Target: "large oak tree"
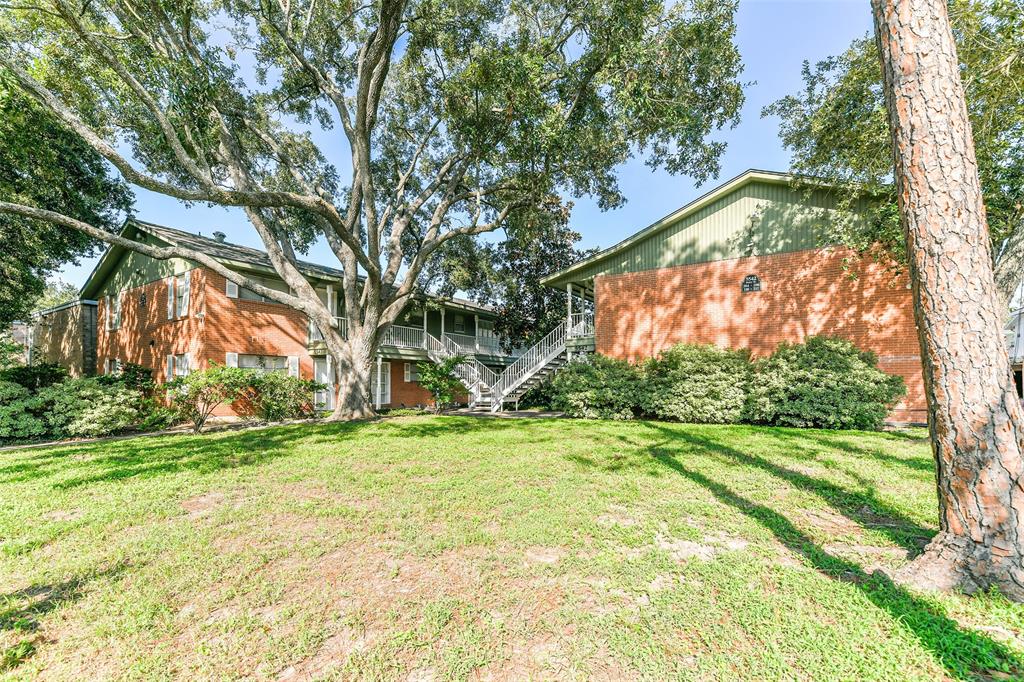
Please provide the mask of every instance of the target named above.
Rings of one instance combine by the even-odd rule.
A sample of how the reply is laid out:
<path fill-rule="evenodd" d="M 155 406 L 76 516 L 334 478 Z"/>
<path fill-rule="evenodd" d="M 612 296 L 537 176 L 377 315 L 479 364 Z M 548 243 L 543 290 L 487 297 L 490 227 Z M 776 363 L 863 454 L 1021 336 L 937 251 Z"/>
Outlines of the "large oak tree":
<path fill-rule="evenodd" d="M 936 460 L 940 531 L 919 557 L 898 574 L 898 578 L 920 587 L 973 590 L 995 587 L 1012 599 L 1024 602 L 1024 410 L 1017 396 L 1002 335 L 1001 307 L 994 279 L 985 208 L 961 74 L 945 0 L 872 0 L 892 143 L 899 214 L 904 228 L 920 341 L 932 444 Z"/>
<path fill-rule="evenodd" d="M 370 364 L 382 335 L 414 295 L 423 269 L 447 242 L 496 230 L 518 212 L 530 212 L 558 197 L 593 195 L 605 207 L 622 202 L 614 169 L 635 153 L 644 153 L 651 164 L 704 179 L 717 173 L 722 144 L 709 138 L 712 131 L 735 122 L 742 99 L 739 56 L 733 42 L 735 2 L 631 0 L 557 2 L 542 0 L 195 0 L 43 0 L 8 4 L 0 16 L 0 63 L 25 90 L 111 163 L 131 184 L 185 201 L 241 207 L 263 241 L 273 266 L 293 293 L 268 290 L 199 253 L 135 243 L 53 211 L 53 206 L 0 203 L 0 211 L 47 219 L 157 258 L 183 256 L 215 270 L 230 280 L 305 313 L 323 332 L 340 377 L 336 417 L 367 416 Z M 318 238 L 326 241 L 345 271 L 342 295 L 349 328 L 345 339 L 296 266 L 296 256 Z"/>

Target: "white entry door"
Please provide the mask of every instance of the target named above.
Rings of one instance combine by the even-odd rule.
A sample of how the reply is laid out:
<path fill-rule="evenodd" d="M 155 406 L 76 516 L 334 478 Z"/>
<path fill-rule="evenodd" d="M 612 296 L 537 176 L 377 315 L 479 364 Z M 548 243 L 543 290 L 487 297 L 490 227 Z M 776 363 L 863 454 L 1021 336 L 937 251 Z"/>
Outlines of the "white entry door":
<path fill-rule="evenodd" d="M 391 363 L 386 361 L 381 364 L 381 376 L 379 382 L 377 374 L 377 366 L 375 362 L 372 366 L 371 375 L 371 398 L 374 404 L 386 405 L 390 405 L 391 401 L 391 377 L 390 375 Z M 378 403 L 378 390 L 380 390 L 380 399 Z"/>
<path fill-rule="evenodd" d="M 327 385 L 327 389 L 316 391 L 314 397 L 315 405 L 317 409 L 326 410 L 334 410 L 335 390 L 333 373 L 331 370 L 331 357 L 318 357 L 314 359 L 314 380 L 319 383 Z"/>

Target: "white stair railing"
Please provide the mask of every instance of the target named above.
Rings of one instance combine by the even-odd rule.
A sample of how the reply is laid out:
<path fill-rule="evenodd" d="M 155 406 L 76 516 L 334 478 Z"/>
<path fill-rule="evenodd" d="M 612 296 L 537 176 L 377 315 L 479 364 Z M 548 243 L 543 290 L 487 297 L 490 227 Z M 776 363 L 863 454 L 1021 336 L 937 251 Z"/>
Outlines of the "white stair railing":
<path fill-rule="evenodd" d="M 566 350 L 567 327 L 566 323 L 562 322 L 538 343 L 533 346 L 502 372 L 491 386 L 492 411 L 496 412 L 500 410 L 505 397 L 559 355 Z"/>
<path fill-rule="evenodd" d="M 466 360 L 454 368 L 454 373 L 465 386 L 469 392 L 471 407 L 477 403 L 486 390 L 489 391 L 498 376 L 489 368 L 478 361 L 474 358 L 466 357 L 464 352 L 457 343 L 447 338 L 439 339 L 428 333 L 424 337 L 424 347 L 432 361 L 437 362 L 457 356 L 463 356 Z"/>

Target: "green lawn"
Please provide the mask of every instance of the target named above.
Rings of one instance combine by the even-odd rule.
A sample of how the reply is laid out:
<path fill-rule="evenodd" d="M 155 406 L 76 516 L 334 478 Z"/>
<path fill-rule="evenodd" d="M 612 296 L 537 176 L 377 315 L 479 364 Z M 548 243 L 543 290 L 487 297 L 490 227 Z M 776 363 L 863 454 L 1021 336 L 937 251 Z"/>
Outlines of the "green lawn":
<path fill-rule="evenodd" d="M 500 679 L 1020 679 L 1024 666 L 1024 609 L 991 595 L 970 598 L 912 595 L 872 571 L 900 566 L 936 531 L 932 463 L 923 432 L 877 434 L 633 423 L 423 417 L 344 425 L 305 425 L 219 435 L 163 437 L 0 453 L 0 669 L 13 678 Z"/>

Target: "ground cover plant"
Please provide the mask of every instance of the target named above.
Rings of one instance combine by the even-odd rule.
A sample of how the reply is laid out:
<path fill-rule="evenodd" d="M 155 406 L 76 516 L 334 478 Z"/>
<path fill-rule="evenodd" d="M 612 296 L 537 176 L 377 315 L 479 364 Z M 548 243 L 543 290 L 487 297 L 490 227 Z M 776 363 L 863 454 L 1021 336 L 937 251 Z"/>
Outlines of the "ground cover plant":
<path fill-rule="evenodd" d="M 514 420 L 430 416 L 347 424 L 317 423 L 234 433 L 168 436 L 0 452 L 0 586 L 0 664 L 9 678 L 234 679 L 555 679 L 920 680 L 1019 679 L 1024 672 L 1024 608 L 996 596 L 925 595 L 905 591 L 873 571 L 902 567 L 936 531 L 934 471 L 925 431 L 868 432 L 674 424 L 638 421 Z"/>

